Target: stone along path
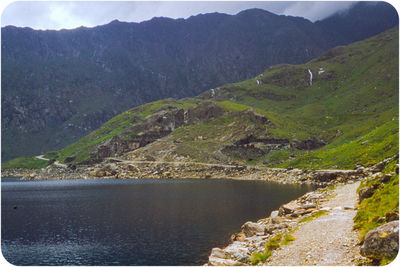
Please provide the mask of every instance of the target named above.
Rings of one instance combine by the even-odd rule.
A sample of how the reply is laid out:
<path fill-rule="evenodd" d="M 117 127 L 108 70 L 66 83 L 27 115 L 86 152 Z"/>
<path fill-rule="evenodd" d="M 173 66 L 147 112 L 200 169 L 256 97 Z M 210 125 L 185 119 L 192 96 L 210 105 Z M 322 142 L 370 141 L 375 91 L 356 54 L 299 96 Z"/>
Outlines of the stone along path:
<path fill-rule="evenodd" d="M 270 265 L 355 265 L 355 259 L 359 259 L 358 234 L 352 230 L 353 224 L 353 219 L 356 214 L 355 206 L 358 198 L 356 192 L 360 182 L 343 185 L 336 188 L 333 197 L 322 205 L 325 209 L 330 211 L 329 213 L 313 220 L 309 222 L 300 223 L 292 235 L 296 238 L 291 244 L 285 245 L 274 251 L 272 255 L 265 264 Z"/>

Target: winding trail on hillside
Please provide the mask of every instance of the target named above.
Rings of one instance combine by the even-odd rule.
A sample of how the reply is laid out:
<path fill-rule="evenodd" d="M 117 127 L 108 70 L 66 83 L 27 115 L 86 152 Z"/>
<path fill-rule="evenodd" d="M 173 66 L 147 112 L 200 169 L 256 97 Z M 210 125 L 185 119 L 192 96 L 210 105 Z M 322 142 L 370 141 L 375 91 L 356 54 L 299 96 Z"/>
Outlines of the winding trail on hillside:
<path fill-rule="evenodd" d="M 56 160 L 53 164 L 56 166 L 66 168 L 67 166 L 68 165 L 60 163 L 57 161 Z M 45 158 L 44 159 L 44 155 L 39 155 L 34 157 L 41 160 L 49 161 L 49 159 Z"/>
<path fill-rule="evenodd" d="M 354 207 L 356 207 L 358 197 L 356 191 L 361 182 L 357 182 L 340 186 L 335 189 L 333 198 L 332 198 L 321 206 L 331 211 L 327 214 L 315 219 L 310 222 L 301 223 L 298 228 L 292 235 L 296 238 L 291 244 L 285 245 L 274 251 L 272 255 L 265 264 L 268 265 L 355 265 L 354 259 L 360 258 L 358 243 L 358 236 L 357 232 L 353 231 L 353 219 L 356 214 Z"/>

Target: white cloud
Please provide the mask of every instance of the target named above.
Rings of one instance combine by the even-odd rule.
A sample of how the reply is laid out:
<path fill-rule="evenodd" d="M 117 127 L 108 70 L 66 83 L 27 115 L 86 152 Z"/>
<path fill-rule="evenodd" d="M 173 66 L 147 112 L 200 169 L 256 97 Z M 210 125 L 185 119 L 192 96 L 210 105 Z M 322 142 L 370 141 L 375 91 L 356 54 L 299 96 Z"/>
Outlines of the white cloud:
<path fill-rule="evenodd" d="M 78 16 L 73 12 L 70 11 L 74 8 L 73 4 L 67 4 L 66 6 L 60 5 L 56 5 L 52 4 L 48 6 L 49 12 L 47 16 L 49 25 L 54 25 L 55 28 L 65 28 L 69 29 L 78 27 L 82 25 L 87 25 L 90 23 L 84 19 L 86 18 L 82 16 Z M 46 28 L 46 25 L 43 25 L 42 28 Z"/>
<path fill-rule="evenodd" d="M 312 21 L 314 21 L 325 18 L 337 12 L 343 11 L 347 9 L 356 3 L 356 2 L 327 1 L 321 2 L 323 1 L 314 2 L 308 1 L 310 2 L 294 2 L 290 5 L 286 7 L 282 14 L 287 15 L 298 16 L 302 16 L 307 18 Z"/>
<path fill-rule="evenodd" d="M 343 10 L 356 2 L 327 1 L 321 1 L 317 2 L 309 1 L 300 2 L 286 1 L 218 1 L 212 2 L 193 1 L 189 2 L 175 1 L 176 2 L 156 1 L 151 2 L 143 1 L 125 1 L 123 2 L 111 1 L 100 2 L 96 1 L 91 1 L 87 2 L 83 1 L 62 1 L 58 2 L 52 1 L 46 1 L 14 2 L 6 6 L 11 0 L 0 0 L 3 9 L 1 26 L 12 25 L 23 27 L 26 26 L 36 29 L 48 29 L 75 28 L 81 26 L 92 27 L 98 25 L 106 24 L 115 19 L 122 21 L 133 22 L 139 22 L 150 19 L 156 16 L 161 16 L 175 18 L 187 18 L 192 15 L 203 13 L 217 12 L 231 14 L 235 14 L 243 10 L 251 8 L 261 8 L 277 14 L 281 14 L 304 17 L 314 21 L 330 15 L 339 10 Z"/>

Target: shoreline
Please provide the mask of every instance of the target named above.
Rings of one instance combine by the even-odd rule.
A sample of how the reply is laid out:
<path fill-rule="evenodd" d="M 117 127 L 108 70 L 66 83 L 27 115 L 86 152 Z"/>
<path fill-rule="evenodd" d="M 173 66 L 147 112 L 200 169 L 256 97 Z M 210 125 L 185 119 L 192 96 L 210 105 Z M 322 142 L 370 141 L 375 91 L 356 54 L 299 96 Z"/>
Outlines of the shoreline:
<path fill-rule="evenodd" d="M 264 265 L 283 265 L 276 259 L 282 251 L 282 247 L 289 245 L 297 239 L 292 237 L 302 227 L 313 220 L 318 224 L 317 219 L 320 216 L 327 216 L 336 212 L 351 212 L 353 217 L 357 209 L 354 204 L 347 206 L 342 202 L 338 208 L 327 207 L 327 203 L 336 196 L 337 189 L 347 186 L 358 187 L 360 180 L 350 180 L 344 183 L 341 182 L 336 185 L 334 189 L 319 188 L 309 192 L 287 203 L 281 205 L 279 210 L 272 211 L 270 216 L 260 219 L 256 222 L 249 221 L 243 224 L 240 232 L 232 235 L 230 244 L 223 248 L 213 248 L 210 253 L 206 266 L 223 266 L 256 265 L 261 262 Z M 350 265 L 355 265 L 355 262 L 360 259 L 358 239 L 353 237 L 349 242 L 351 244 L 344 247 L 352 251 L 352 256 L 345 258 Z M 267 246 L 276 242 L 280 243 L 275 250 L 272 250 L 272 255 L 263 260 L 261 255 L 260 261 L 254 262 L 254 254 L 262 255 L 266 250 Z M 310 257 L 308 256 L 303 259 L 296 258 L 290 265 L 322 265 L 317 262 L 309 262 Z M 314 244 L 301 248 L 311 255 L 310 251 L 314 249 Z M 331 262 L 327 265 L 345 265 L 337 262 Z M 306 261 L 301 264 L 298 263 L 302 260 Z M 285 243 L 286 238 L 291 240 Z"/>
<path fill-rule="evenodd" d="M 206 164 L 191 162 L 183 162 L 179 164 L 166 162 L 142 162 L 139 164 L 134 164 L 127 162 L 110 160 L 103 163 L 90 166 L 76 165 L 71 165 L 67 167 L 56 165 L 51 165 L 45 168 L 39 169 L 8 169 L 2 170 L 1 176 L 5 177 L 9 176 L 22 177 L 22 180 L 52 180 L 75 179 L 139 179 L 143 178 L 164 179 L 222 179 L 245 180 L 255 180 L 279 183 L 282 184 L 305 184 L 314 185 L 320 187 L 325 187 L 334 183 L 360 179 L 377 171 L 375 167 L 366 168 L 362 167 L 354 170 L 310 170 L 294 169 L 266 168 L 251 166 L 235 166 Z"/>

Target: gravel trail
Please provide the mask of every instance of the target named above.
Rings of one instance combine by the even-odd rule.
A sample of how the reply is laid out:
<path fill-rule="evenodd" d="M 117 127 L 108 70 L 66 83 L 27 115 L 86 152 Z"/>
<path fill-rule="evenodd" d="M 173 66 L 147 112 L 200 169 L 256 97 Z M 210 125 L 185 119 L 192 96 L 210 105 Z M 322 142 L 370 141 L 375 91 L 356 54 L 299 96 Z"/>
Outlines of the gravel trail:
<path fill-rule="evenodd" d="M 333 197 L 321 206 L 330 208 L 330 212 L 312 221 L 299 224 L 298 229 L 292 234 L 296 239 L 291 244 L 283 246 L 273 252 L 272 256 L 268 260 L 266 265 L 355 265 L 354 259 L 360 258 L 358 242 L 358 233 L 352 230 L 353 224 L 353 219 L 356 214 L 355 206 L 356 208 L 358 196 L 357 197 L 356 190 L 361 182 L 351 183 L 336 188 Z"/>

